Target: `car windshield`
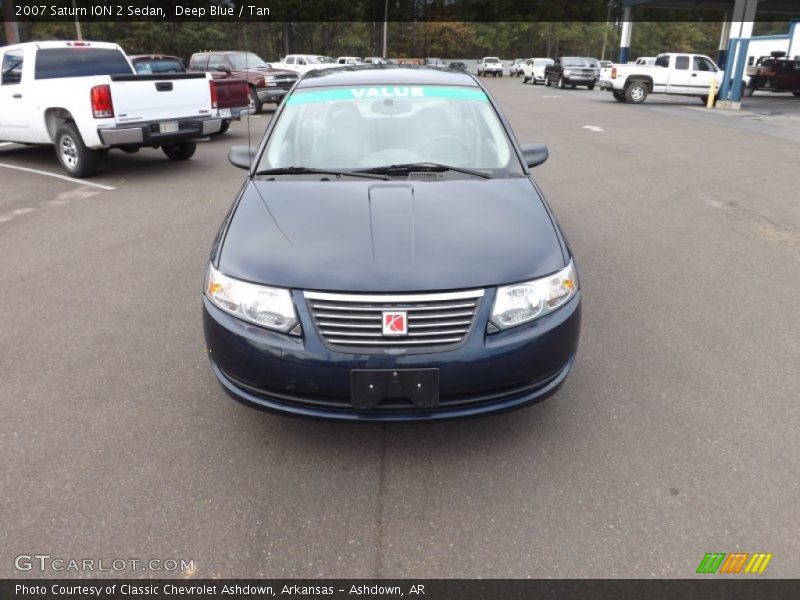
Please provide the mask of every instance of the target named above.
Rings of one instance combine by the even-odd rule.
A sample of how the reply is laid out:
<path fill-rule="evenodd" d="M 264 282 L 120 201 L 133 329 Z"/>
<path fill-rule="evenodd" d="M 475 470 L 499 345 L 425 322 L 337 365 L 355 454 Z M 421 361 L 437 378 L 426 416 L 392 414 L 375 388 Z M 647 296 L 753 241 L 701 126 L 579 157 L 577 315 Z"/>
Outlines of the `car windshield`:
<path fill-rule="evenodd" d="M 264 61 L 257 55 L 253 53 L 237 53 L 229 54 L 228 58 L 233 69 L 238 70 L 249 68 L 259 68 L 268 67 L 267 63 Z"/>
<path fill-rule="evenodd" d="M 553 64 L 553 61 L 549 59 L 537 59 L 533 62 L 535 66 L 545 66 L 551 64 Z"/>
<path fill-rule="evenodd" d="M 284 107 L 270 136 L 258 170 L 280 169 L 292 167 L 351 170 L 421 163 L 433 163 L 476 170 L 492 170 L 492 176 L 522 174 L 522 168 L 499 118 L 484 91 L 476 87 L 422 85 L 418 86 L 374 86 L 313 88 L 297 90 L 284 101 Z"/>
<path fill-rule="evenodd" d="M 563 58 L 562 61 L 562 65 L 566 67 L 584 67 L 588 66 L 584 59 L 574 58 Z"/>

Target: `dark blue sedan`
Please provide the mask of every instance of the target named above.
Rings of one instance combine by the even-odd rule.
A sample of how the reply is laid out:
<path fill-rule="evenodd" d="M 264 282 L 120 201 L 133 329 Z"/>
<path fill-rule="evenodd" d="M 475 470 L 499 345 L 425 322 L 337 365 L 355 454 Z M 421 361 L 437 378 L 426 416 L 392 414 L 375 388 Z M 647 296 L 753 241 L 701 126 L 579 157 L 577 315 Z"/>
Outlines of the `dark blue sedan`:
<path fill-rule="evenodd" d="M 451 71 L 383 66 L 311 72 L 299 81 L 275 114 L 258 149 L 232 148 L 230 162 L 249 170 L 247 178 L 219 232 L 212 251 L 204 292 L 204 330 L 214 374 L 229 395 L 254 407 L 299 416 L 347 421 L 406 421 L 451 419 L 509 410 L 540 401 L 557 390 L 573 367 L 579 338 L 581 292 L 573 254 L 528 170 L 548 158 L 543 144 L 519 146 L 498 106 L 472 75 Z"/>

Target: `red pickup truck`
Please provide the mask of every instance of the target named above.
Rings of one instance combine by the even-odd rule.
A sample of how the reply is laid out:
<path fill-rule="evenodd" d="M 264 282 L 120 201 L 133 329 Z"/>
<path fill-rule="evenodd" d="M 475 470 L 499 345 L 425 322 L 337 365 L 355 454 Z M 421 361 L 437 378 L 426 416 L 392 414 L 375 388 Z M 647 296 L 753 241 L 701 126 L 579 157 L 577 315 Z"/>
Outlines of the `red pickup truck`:
<path fill-rule="evenodd" d="M 253 52 L 231 51 L 198 52 L 191 56 L 189 63 L 189 71 L 210 71 L 215 78 L 243 78 L 247 80 L 250 97 L 250 105 L 256 113 L 261 112 L 264 103 L 270 103 L 279 104 L 298 79 L 298 74 L 292 71 L 274 68 Z"/>
<path fill-rule="evenodd" d="M 221 130 L 217 133 L 224 133 L 229 128 L 231 120 L 239 120 L 243 115 L 252 114 L 254 110 L 250 103 L 249 91 L 247 81 L 242 78 L 230 78 L 218 73 L 212 73 L 214 96 L 212 96 L 212 106 L 217 109 L 217 117 L 223 118 Z M 180 58 L 168 55 L 157 55 L 132 55 L 128 57 L 137 73 L 144 74 L 177 73 L 186 73 L 186 69 Z"/>

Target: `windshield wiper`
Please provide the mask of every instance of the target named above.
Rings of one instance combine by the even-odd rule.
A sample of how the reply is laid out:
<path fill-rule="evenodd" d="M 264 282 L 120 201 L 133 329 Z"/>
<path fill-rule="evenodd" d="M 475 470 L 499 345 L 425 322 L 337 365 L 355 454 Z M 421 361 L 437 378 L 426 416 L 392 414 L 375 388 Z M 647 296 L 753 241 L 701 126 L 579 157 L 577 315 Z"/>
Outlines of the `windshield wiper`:
<path fill-rule="evenodd" d="M 480 177 L 486 179 L 492 178 L 491 174 L 484 171 L 465 168 L 433 162 L 420 162 L 418 163 L 410 163 L 396 164 L 377 167 L 362 170 L 363 173 L 377 173 L 391 175 L 406 174 L 414 171 L 437 172 L 452 171 Z"/>
<path fill-rule="evenodd" d="M 347 170 L 321 169 L 306 167 L 283 167 L 281 168 L 276 168 L 260 170 L 255 172 L 254 176 L 277 175 L 299 175 L 310 174 L 331 175 L 339 177 L 347 176 L 384 180 L 389 180 L 388 176 L 376 174 L 372 174 L 365 172 L 359 172 Z"/>

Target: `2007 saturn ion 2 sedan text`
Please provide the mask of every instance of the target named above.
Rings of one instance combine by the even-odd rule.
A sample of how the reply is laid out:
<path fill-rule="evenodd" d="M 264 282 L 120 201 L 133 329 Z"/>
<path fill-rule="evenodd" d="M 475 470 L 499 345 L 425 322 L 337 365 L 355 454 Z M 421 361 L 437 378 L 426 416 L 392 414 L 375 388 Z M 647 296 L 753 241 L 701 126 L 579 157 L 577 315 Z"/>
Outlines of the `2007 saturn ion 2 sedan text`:
<path fill-rule="evenodd" d="M 431 69 L 382 66 L 311 72 L 298 82 L 274 116 L 258 149 L 232 148 L 230 161 L 250 172 L 220 230 L 212 251 L 204 291 L 204 331 L 213 370 L 224 389 L 237 400 L 264 409 L 300 416 L 349 421 L 408 421 L 458 418 L 513 409 L 539 401 L 558 389 L 573 366 L 579 338 L 581 290 L 572 252 L 528 170 L 548 158 L 544 144 L 518 145 L 497 105 L 473 75 Z"/>

